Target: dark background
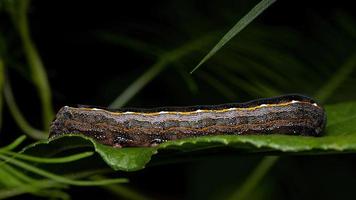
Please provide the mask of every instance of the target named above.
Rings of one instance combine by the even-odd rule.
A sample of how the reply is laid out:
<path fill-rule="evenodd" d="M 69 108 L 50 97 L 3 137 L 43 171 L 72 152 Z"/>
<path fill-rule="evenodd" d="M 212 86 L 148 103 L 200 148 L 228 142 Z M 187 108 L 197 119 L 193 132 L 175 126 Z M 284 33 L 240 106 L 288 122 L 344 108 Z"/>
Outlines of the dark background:
<path fill-rule="evenodd" d="M 104 41 L 99 37 L 100 33 L 115 33 L 142 41 L 165 50 L 170 50 L 209 31 L 221 30 L 220 36 L 235 24 L 256 2 L 252 1 L 224 1 L 218 2 L 210 1 L 159 1 L 151 2 L 141 1 L 119 2 L 74 1 L 69 3 L 58 1 L 33 1 L 30 12 L 30 16 L 33 39 L 37 45 L 49 74 L 54 94 L 55 107 L 59 108 L 64 104 L 92 104 L 106 106 L 142 72 L 154 63 L 155 59 L 139 52 Z M 301 33 L 306 38 L 320 37 L 315 34 L 318 24 L 327 23 L 333 27 L 332 20 L 339 11 L 353 16 L 354 10 L 351 1 L 278 1 L 252 23 L 254 27 L 260 24 L 280 28 L 290 28 Z M 172 76 L 168 71 L 148 85 L 130 104 L 136 106 L 175 105 L 188 105 L 195 99 L 201 97 L 197 95 L 187 98 L 188 92 L 183 88 L 178 92 L 183 93 L 182 98 L 176 98 L 170 86 L 157 88 L 165 82 L 165 76 Z M 208 99 L 202 98 L 194 102 L 201 104 L 226 102 L 220 98 Z M 194 57 L 191 66 L 186 67 L 189 72 L 203 57 Z M 205 50 L 206 54 L 215 43 L 211 43 Z M 189 31 L 185 28 L 195 29 Z M 234 41 L 238 42 L 238 36 Z"/>
<path fill-rule="evenodd" d="M 216 39 L 199 52 L 195 52 L 182 61 L 184 72 L 188 73 L 220 38 L 227 31 L 257 2 L 253 1 L 203 1 L 32 1 L 29 14 L 32 38 L 37 47 L 46 68 L 52 90 L 54 106 L 56 110 L 65 105 L 85 104 L 107 106 L 128 86 L 157 60 L 157 56 L 119 44 L 103 36 L 107 34 L 125 37 L 144 42 L 151 48 L 167 52 L 208 32 L 217 31 Z M 275 32 L 274 36 L 281 43 L 273 44 L 276 48 L 298 43 L 284 36 L 285 30 L 299 35 L 305 43 L 299 43 L 295 49 L 290 48 L 290 53 L 302 62 L 306 60 L 306 67 L 315 78 L 296 73 L 295 76 L 306 85 L 299 87 L 290 85 L 275 86 L 283 93 L 301 93 L 313 96 L 313 92 L 331 77 L 341 64 L 338 59 L 342 60 L 355 50 L 355 34 L 342 30 L 338 16 L 348 16 L 348 19 L 355 19 L 355 8 L 352 1 L 285 1 L 278 1 L 268 9 L 230 43 L 238 43 L 253 34 L 252 29 L 257 30 L 261 27 Z M 119 174 L 129 177 L 131 182 L 129 186 L 150 197 L 161 199 L 220 199 L 241 184 L 262 157 L 257 155 L 243 155 L 236 153 L 208 157 L 194 161 L 157 166 L 150 166 L 138 172 Z M 352 199 L 354 195 L 354 186 L 356 182 L 355 155 L 293 156 L 283 156 L 273 168 L 251 197 L 257 199 Z M 190 91 L 180 77 L 175 67 L 168 67 L 138 93 L 127 105 L 143 107 L 225 103 L 233 101 L 238 102 L 258 97 L 236 88 L 231 96 L 224 96 L 201 79 L 198 73 L 207 71 L 214 75 L 212 68 L 220 67 L 214 58 L 192 75 L 198 86 L 196 90 Z M 1 30 L 8 42 L 9 58 L 13 64 L 7 71 L 11 81 L 18 105 L 34 126 L 41 126 L 39 105 L 34 87 L 30 84 L 20 43 L 7 16 L 3 13 L 1 19 Z M 356 95 L 354 90 L 355 72 L 325 104 L 355 100 Z M 1 144 L 7 144 L 21 133 L 9 114 L 5 109 L 3 128 L 0 136 Z M 112 198 L 111 194 L 100 188 L 81 188 L 73 187 L 70 191 L 74 198 L 93 197 L 107 199 Z M 234 55 L 230 44 L 229 44 L 216 55 Z M 295 74 L 287 64 L 280 70 Z M 254 58 L 247 53 L 240 55 Z M 243 80 L 249 80 L 249 76 L 243 76 Z M 338 58 L 331 59 L 329 54 Z"/>

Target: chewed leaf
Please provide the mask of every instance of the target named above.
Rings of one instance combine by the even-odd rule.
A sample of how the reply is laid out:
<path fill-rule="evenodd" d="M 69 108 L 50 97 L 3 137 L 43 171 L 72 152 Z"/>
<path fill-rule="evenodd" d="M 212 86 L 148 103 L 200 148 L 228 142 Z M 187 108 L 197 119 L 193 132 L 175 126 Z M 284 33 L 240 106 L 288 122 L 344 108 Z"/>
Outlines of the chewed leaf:
<path fill-rule="evenodd" d="M 44 151 L 49 155 L 53 155 L 62 151 L 75 148 L 93 148 L 109 166 L 115 170 L 132 171 L 143 169 L 155 154 L 165 153 L 174 158 L 176 151 L 188 154 L 194 151 L 202 154 L 207 153 L 209 149 L 229 148 L 232 151 L 238 150 L 240 152 L 254 153 L 265 152 L 303 154 L 308 154 L 356 152 L 356 102 L 351 102 L 327 106 L 325 107 L 328 117 L 328 122 L 325 135 L 321 137 L 295 136 L 281 135 L 262 135 L 236 136 L 232 135 L 220 136 L 208 136 L 192 138 L 166 142 L 156 147 L 139 147 L 119 148 L 103 145 L 90 138 L 79 135 L 66 135 L 55 139 L 43 141 L 33 144 L 26 148 L 23 152 L 31 154 L 37 151 Z"/>

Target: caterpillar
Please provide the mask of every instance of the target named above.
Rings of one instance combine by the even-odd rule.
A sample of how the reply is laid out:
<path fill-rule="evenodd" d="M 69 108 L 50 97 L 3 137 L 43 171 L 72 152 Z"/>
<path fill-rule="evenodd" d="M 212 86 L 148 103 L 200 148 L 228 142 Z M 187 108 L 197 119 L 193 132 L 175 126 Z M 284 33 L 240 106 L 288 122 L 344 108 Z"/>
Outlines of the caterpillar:
<path fill-rule="evenodd" d="M 322 135 L 326 122 L 326 115 L 323 108 L 312 99 L 306 96 L 293 94 L 269 98 L 253 100 L 245 103 L 238 103 L 215 105 L 205 105 L 182 107 L 167 107 L 147 109 L 131 108 L 126 108 L 115 110 L 111 110 L 95 107 L 84 106 L 74 107 L 65 106 L 58 111 L 56 118 L 52 123 L 50 127 L 50 138 L 65 134 L 81 134 L 95 139 L 100 143 L 116 147 L 137 146 L 153 146 L 169 140 L 173 140 L 190 137 L 195 137 L 209 135 L 236 135 L 259 134 L 280 134 L 314 136 L 318 136 Z"/>

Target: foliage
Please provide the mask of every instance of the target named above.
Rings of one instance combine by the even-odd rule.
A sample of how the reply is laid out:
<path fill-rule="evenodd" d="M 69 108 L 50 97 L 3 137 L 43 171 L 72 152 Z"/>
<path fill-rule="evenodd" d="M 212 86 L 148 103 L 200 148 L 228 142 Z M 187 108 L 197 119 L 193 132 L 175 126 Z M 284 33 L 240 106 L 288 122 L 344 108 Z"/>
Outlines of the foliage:
<path fill-rule="evenodd" d="M 79 172 L 68 167 L 68 171 L 57 171 L 64 166 L 83 166 L 82 162 L 96 163 L 101 159 L 113 169 L 123 171 L 134 171 L 143 169 L 146 165 L 157 165 L 184 160 L 187 155 L 209 156 L 211 152 L 228 151 L 240 155 L 245 153 L 282 155 L 354 153 L 356 149 L 355 128 L 356 102 L 346 102 L 355 99 L 354 85 L 356 81 L 353 77 L 356 59 L 355 38 L 355 23 L 351 17 L 344 14 L 335 15 L 332 28 L 321 24 L 313 38 L 308 37 L 294 30 L 252 24 L 244 32 L 239 32 L 275 1 L 262 0 L 228 31 L 224 31 L 227 24 L 208 31 L 197 31 L 194 27 L 203 27 L 204 21 L 186 20 L 181 24 L 174 22 L 175 32 L 186 34 L 189 39 L 173 48 L 161 42 L 161 34 L 154 44 L 105 30 L 97 34 L 95 39 L 135 51 L 153 58 L 154 62 L 120 93 L 110 105 L 112 109 L 126 105 L 155 80 L 162 80 L 170 72 L 167 87 L 178 85 L 179 89 L 173 90 L 171 96 L 179 98 L 178 94 L 182 91 L 185 100 L 187 90 L 213 101 L 233 101 L 264 97 L 291 92 L 300 92 L 316 97 L 321 103 L 327 103 L 328 124 L 325 136 L 318 138 L 278 135 L 242 136 L 212 136 L 170 141 L 153 148 L 126 148 L 118 149 L 100 144 L 89 138 L 77 135 L 65 136 L 51 140 L 42 140 L 28 146 L 21 152 L 15 152 L 25 139 L 23 135 L 12 143 L 0 149 L 0 199 L 27 193 L 53 198 L 69 199 L 70 195 L 63 191 L 72 185 L 83 186 L 100 186 L 122 197 L 130 199 L 146 199 L 148 198 L 121 185 L 107 185 L 128 182 L 125 178 L 107 178 L 107 176 L 117 176 L 110 169 L 93 166 Z M 21 59 L 12 56 L 9 49 L 13 44 L 10 36 L 0 32 L 0 114 L 3 115 L 3 98 L 6 103 L 6 107 L 21 131 L 35 140 L 46 139 L 50 122 L 53 117 L 52 92 L 47 75 L 46 69 L 31 37 L 28 16 L 30 0 L 1 0 L 0 11 L 7 14 L 11 20 L 13 31 L 21 43 Z M 41 128 L 35 128 L 23 114 L 13 93 L 20 89 L 10 82 L 8 71 L 14 69 L 25 76 L 35 88 L 41 108 L 42 124 Z M 264 158 L 243 184 L 228 196 L 232 199 L 244 199 L 254 190 L 272 166 L 278 161 L 278 156 Z M 192 75 L 188 73 L 201 57 L 203 58 L 196 68 L 202 67 Z M 219 41 L 205 57 L 206 47 L 214 43 Z M 194 12 L 187 10 L 185 16 L 195 16 Z M 172 73 L 181 79 L 171 78 Z M 238 33 L 238 39 L 230 40 Z M 335 105 L 329 102 L 342 102 Z M 226 47 L 217 53 L 226 43 Z M 228 32 L 220 39 L 223 32 Z M 231 16 L 236 17 L 235 10 Z M 143 25 L 141 32 L 146 31 Z M 335 35 L 329 36 L 329 31 Z M 152 155 L 155 159 L 150 162 Z M 113 86 L 119 85 L 114 82 Z"/>

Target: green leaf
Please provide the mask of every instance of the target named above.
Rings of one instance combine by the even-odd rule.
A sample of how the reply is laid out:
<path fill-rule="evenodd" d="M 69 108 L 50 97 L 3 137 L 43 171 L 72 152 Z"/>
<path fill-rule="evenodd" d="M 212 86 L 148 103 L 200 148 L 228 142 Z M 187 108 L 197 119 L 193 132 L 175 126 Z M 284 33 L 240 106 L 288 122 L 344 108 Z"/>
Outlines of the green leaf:
<path fill-rule="evenodd" d="M 192 73 L 196 70 L 211 57 L 219 50 L 229 41 L 248 25 L 250 23 L 266 9 L 276 1 L 277 0 L 263 0 L 260 2 L 253 8 L 240 20 L 225 34 L 222 38 L 213 48 L 199 63 L 191 72 Z"/>
<path fill-rule="evenodd" d="M 229 149 L 234 152 L 243 153 L 273 152 L 275 154 L 291 153 L 296 154 L 330 154 L 352 152 L 356 152 L 356 102 L 351 102 L 325 106 L 328 117 L 328 122 L 325 135 L 321 137 L 295 136 L 281 135 L 262 135 L 236 136 L 232 135 L 218 136 L 208 136 L 192 138 L 166 142 L 156 147 L 143 147 L 115 148 L 97 143 L 93 139 L 82 136 L 74 135 L 65 135 L 57 138 L 39 142 L 31 145 L 24 150 L 24 153 L 32 153 L 40 151 L 53 154 L 62 152 L 67 149 L 88 147 L 92 146 L 105 162 L 115 170 L 132 171 L 143 169 L 155 153 L 158 158 L 166 159 L 167 157 L 171 159 L 180 154 L 209 154 L 209 150 Z M 169 154 L 167 156 L 157 156 Z"/>

